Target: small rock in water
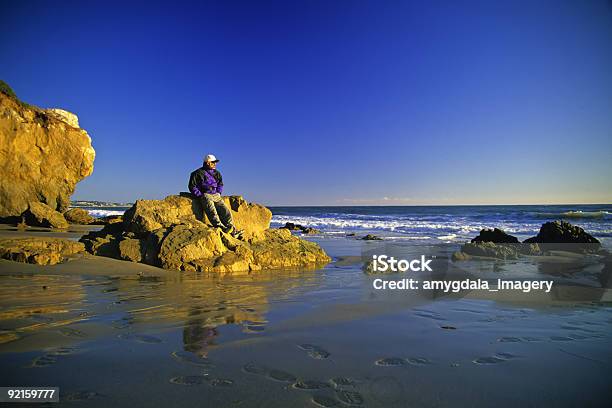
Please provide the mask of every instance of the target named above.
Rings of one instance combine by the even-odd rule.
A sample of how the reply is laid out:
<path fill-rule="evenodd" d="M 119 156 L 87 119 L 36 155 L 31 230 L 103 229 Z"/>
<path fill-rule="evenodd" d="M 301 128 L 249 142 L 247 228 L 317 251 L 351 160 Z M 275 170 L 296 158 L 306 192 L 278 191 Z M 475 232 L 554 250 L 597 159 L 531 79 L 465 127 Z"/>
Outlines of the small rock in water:
<path fill-rule="evenodd" d="M 382 238 L 372 234 L 368 234 L 361 238 L 359 239 L 363 240 L 382 240 Z"/>
<path fill-rule="evenodd" d="M 403 366 L 407 363 L 405 359 L 401 358 L 393 357 L 389 357 L 391 358 L 386 358 L 380 359 L 375 362 L 376 365 L 381 366 Z"/>

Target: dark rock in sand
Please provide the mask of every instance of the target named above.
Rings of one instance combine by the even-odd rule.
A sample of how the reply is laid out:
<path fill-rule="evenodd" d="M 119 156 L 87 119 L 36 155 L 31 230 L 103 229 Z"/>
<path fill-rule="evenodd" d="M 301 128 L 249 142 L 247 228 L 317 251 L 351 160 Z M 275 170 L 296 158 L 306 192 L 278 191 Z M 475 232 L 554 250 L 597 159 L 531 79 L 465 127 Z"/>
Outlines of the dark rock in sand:
<path fill-rule="evenodd" d="M 63 214 L 65 218 L 69 223 L 76 224 L 87 225 L 93 223 L 96 219 L 90 215 L 88 211 L 81 208 L 72 208 Z"/>
<path fill-rule="evenodd" d="M 517 238 L 506 233 L 502 230 L 497 228 L 492 229 L 482 229 L 477 237 L 471 240 L 472 243 L 482 242 L 505 243 L 519 243 L 519 240 Z"/>

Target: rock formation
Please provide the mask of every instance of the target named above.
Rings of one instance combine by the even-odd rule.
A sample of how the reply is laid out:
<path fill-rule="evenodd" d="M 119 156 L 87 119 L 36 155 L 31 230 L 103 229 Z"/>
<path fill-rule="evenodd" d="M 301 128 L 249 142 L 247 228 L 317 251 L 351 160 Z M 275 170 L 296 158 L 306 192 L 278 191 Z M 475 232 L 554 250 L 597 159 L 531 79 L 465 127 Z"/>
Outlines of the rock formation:
<path fill-rule="evenodd" d="M 471 256 L 496 258 L 501 259 L 515 259 L 522 255 L 540 255 L 550 250 L 561 250 L 573 252 L 597 252 L 601 247 L 600 242 L 581 228 L 564 221 L 555 221 L 543 224 L 537 236 L 527 239 L 521 243 L 514 237 L 497 228 L 493 230 L 485 229 L 481 230 L 479 235 L 466 244 L 462 245 L 461 250 L 453 254 L 452 259 L 457 261 L 469 259 Z"/>
<path fill-rule="evenodd" d="M 508 234 L 504 231 L 495 227 L 493 230 L 489 229 L 482 229 L 477 237 L 471 240 L 472 243 L 482 242 L 505 243 L 519 243 L 519 240 L 515 237 Z"/>
<path fill-rule="evenodd" d="M 18 221 L 33 203 L 42 203 L 54 211 L 61 213 L 68 208 L 70 197 L 74 190 L 76 183 L 92 173 L 95 154 L 90 138 L 85 130 L 79 128 L 77 116 L 59 109 L 44 110 L 21 102 L 4 86 L 0 96 L 0 182 L 0 219 Z"/>
<path fill-rule="evenodd" d="M 537 236 L 525 240 L 524 243 L 568 244 L 591 244 L 598 248 L 600 245 L 600 241 L 584 231 L 581 227 L 575 226 L 565 221 L 555 221 L 553 222 L 548 222 L 542 225 Z"/>
<path fill-rule="evenodd" d="M 59 228 L 63 229 L 68 227 L 68 223 L 62 214 L 54 210 L 45 204 L 38 202 L 31 202 L 27 210 L 22 213 L 23 219 L 27 225 L 39 226 L 53 228 Z"/>
<path fill-rule="evenodd" d="M 64 261 L 68 256 L 85 251 L 85 246 L 81 243 L 67 239 L 40 237 L 34 238 L 26 238 L 4 239 L 0 240 L 0 258 L 20 262 L 44 265 L 53 265 Z"/>
<path fill-rule="evenodd" d="M 312 267 L 326 263 L 331 260 L 318 245 L 295 237 L 287 229 L 270 229 L 271 212 L 261 205 L 248 203 L 240 196 L 223 197 L 225 202 L 231 210 L 235 225 L 239 229 L 244 230 L 244 241 L 240 241 L 212 226 L 203 214 L 200 201 L 183 192 L 180 196 L 169 196 L 162 200 L 139 200 L 124 214 L 123 222 L 106 225 L 101 231 L 91 233 L 81 238 L 87 250 L 93 254 L 149 264 L 169 269 L 229 273 L 281 268 Z"/>
<path fill-rule="evenodd" d="M 73 208 L 63 213 L 64 217 L 69 223 L 86 225 L 94 223 L 96 219 L 90 215 L 88 211 L 81 208 Z"/>

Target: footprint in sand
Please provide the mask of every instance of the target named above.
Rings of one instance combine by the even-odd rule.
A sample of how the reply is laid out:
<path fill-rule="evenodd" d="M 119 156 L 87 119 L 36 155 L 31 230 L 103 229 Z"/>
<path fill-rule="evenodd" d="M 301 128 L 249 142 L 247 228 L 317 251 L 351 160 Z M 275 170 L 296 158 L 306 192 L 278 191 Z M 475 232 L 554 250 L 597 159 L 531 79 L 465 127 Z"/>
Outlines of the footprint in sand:
<path fill-rule="evenodd" d="M 125 334 L 120 334 L 119 333 L 118 338 L 126 340 L 136 341 L 141 343 L 154 344 L 162 343 L 162 340 L 156 337 L 147 335 L 135 334 L 127 333 Z"/>
<path fill-rule="evenodd" d="M 523 341 L 530 342 L 538 342 L 543 340 L 537 337 L 526 336 L 521 338 Z"/>
<path fill-rule="evenodd" d="M 234 385 L 234 381 L 232 379 L 222 378 L 214 378 L 206 377 L 206 382 L 207 380 L 208 384 L 214 387 L 230 387 Z"/>
<path fill-rule="evenodd" d="M 171 352 L 172 357 L 178 361 L 182 363 L 186 363 L 208 368 L 214 367 L 214 364 L 210 362 L 207 358 L 200 357 L 193 353 L 181 350 Z"/>
<path fill-rule="evenodd" d="M 312 401 L 317 405 L 325 408 L 329 408 L 342 406 L 339 401 L 329 396 L 325 395 L 315 395 L 312 397 Z"/>
<path fill-rule="evenodd" d="M 104 395 L 94 391 L 88 390 L 83 390 L 79 391 L 75 391 L 64 394 L 61 399 L 65 401 L 82 401 L 91 400 L 99 398 L 104 397 Z"/>
<path fill-rule="evenodd" d="M 552 341 L 563 342 L 570 341 L 574 341 L 574 339 L 570 337 L 566 336 L 551 336 L 550 339 Z"/>
<path fill-rule="evenodd" d="M 319 390 L 324 389 L 331 388 L 330 383 L 314 380 L 300 380 L 293 384 L 294 388 L 302 390 Z"/>
<path fill-rule="evenodd" d="M 192 375 L 188 376 L 180 376 L 174 377 L 169 380 L 172 384 L 188 386 L 202 385 L 207 381 L 206 377 L 202 375 Z"/>
<path fill-rule="evenodd" d="M 484 357 L 480 357 L 472 361 L 476 364 L 481 365 L 488 365 L 501 363 L 518 357 L 510 353 L 503 352 L 499 352 L 492 356 Z"/>
<path fill-rule="evenodd" d="M 267 372 L 267 378 L 277 381 L 290 383 L 296 381 L 297 377 L 290 373 L 280 370 L 272 369 Z"/>
<path fill-rule="evenodd" d="M 134 319 L 130 317 L 131 318 L 122 318 L 111 322 L 112 327 L 118 329 L 124 329 L 130 327 L 133 323 Z"/>
<path fill-rule="evenodd" d="M 375 362 L 375 365 L 382 366 L 391 367 L 404 366 L 408 363 L 405 359 L 396 357 L 390 357 L 388 358 L 384 358 L 380 359 Z"/>
<path fill-rule="evenodd" d="M 346 377 L 335 377 L 330 379 L 330 383 L 336 388 L 349 387 L 353 387 L 355 384 L 354 380 L 351 379 Z"/>
<path fill-rule="evenodd" d="M 439 321 L 444 321 L 447 320 L 437 313 L 432 311 L 421 309 L 413 309 L 415 315 L 417 316 Z"/>
<path fill-rule="evenodd" d="M 35 368 L 40 368 L 49 366 L 55 364 L 57 361 L 57 357 L 53 355 L 49 354 L 44 354 L 46 355 L 40 356 L 38 357 L 33 360 L 32 361 L 30 367 Z"/>
<path fill-rule="evenodd" d="M 61 356 L 68 355 L 76 353 L 78 349 L 74 347 L 64 346 L 66 347 L 60 347 L 56 349 L 52 349 L 48 350 L 48 354 L 46 355 L 57 356 Z"/>
<path fill-rule="evenodd" d="M 269 369 L 254 362 L 249 362 L 242 367 L 243 371 L 250 374 L 261 375 L 267 375 L 269 371 Z"/>
<path fill-rule="evenodd" d="M 348 405 L 362 405 L 364 401 L 363 397 L 360 393 L 353 391 L 341 390 L 337 390 L 336 393 L 337 398 L 342 402 Z"/>
<path fill-rule="evenodd" d="M 502 337 L 497 340 L 499 342 L 521 342 L 522 340 L 521 338 L 515 337 Z"/>
<path fill-rule="evenodd" d="M 326 359 L 331 355 L 329 352 L 322 348 L 318 346 L 311 344 L 301 344 L 297 347 L 307 352 L 307 355 L 314 359 Z"/>
<path fill-rule="evenodd" d="M 407 362 L 412 365 L 421 366 L 428 365 L 432 364 L 431 361 L 426 358 L 416 357 L 412 357 L 407 359 Z"/>
<path fill-rule="evenodd" d="M 79 330 L 67 327 L 64 327 L 58 330 L 63 335 L 67 337 L 76 338 L 82 338 L 86 336 L 85 333 Z"/>

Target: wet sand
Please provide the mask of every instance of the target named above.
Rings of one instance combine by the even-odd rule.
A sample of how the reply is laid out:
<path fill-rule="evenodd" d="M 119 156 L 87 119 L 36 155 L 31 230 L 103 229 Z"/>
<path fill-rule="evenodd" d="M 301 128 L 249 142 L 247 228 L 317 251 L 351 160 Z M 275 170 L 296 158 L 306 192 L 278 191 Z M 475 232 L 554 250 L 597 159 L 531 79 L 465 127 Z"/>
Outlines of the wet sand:
<path fill-rule="evenodd" d="M 248 407 L 319 406 L 416 407 L 449 406 L 608 406 L 612 355 L 612 311 L 609 288 L 588 271 L 574 276 L 560 276 L 554 293 L 511 294 L 473 291 L 451 294 L 422 292 L 382 293 L 371 288 L 372 276 L 364 275 L 359 257 L 375 244 L 343 238 L 314 238 L 337 262 L 317 271 L 267 271 L 247 276 L 214 276 L 168 271 L 144 265 L 85 255 L 55 266 L 39 266 L 0 261 L 0 384 L 18 386 L 59 386 L 63 406 L 243 406 Z M 484 274 L 525 277 L 546 274 L 539 262 L 527 259 L 522 262 L 463 264 L 444 272 L 449 276 Z M 422 248 L 410 248 L 417 254 Z"/>

